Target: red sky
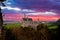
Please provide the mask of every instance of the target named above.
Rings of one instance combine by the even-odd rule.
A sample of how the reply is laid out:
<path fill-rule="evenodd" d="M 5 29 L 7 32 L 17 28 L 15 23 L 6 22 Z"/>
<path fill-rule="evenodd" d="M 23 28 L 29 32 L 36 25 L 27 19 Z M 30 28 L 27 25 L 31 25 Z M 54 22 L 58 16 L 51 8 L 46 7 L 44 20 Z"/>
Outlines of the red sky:
<path fill-rule="evenodd" d="M 28 17 L 33 19 L 33 21 L 37 21 L 38 19 L 39 18 L 40 21 L 55 21 L 59 19 L 60 17 L 58 16 L 40 16 L 38 17 L 38 15 L 34 16 L 28 16 Z M 13 15 L 9 14 L 5 14 L 3 17 L 4 20 L 10 20 L 19 21 L 24 17 L 20 14 L 11 14 Z"/>
<path fill-rule="evenodd" d="M 38 13 L 40 13 L 40 15 L 42 15 L 42 16 L 39 16 L 39 19 L 40 21 L 54 21 L 60 18 L 60 0 L 9 0 L 4 3 L 6 4 L 6 7 L 4 8 L 4 7 L 2 7 L 3 10 L 2 10 L 3 14 L 5 14 L 5 16 L 3 17 L 4 20 L 16 20 L 16 21 L 20 21 L 23 16 L 21 15 L 20 14 L 22 14 L 21 12 L 28 14 L 28 13 L 32 13 L 32 11 L 34 11 L 34 13 L 36 12 L 39 12 L 35 14 L 31 14 L 31 15 L 36 15 L 36 16 L 28 16 L 28 17 L 31 17 L 33 19 L 33 21 L 35 21 L 38 20 L 38 16 L 39 14 Z M 40 12 L 43 12 L 43 13 L 40 13 Z M 48 12 L 50 12 L 49 14 Z M 5 14 L 6 12 L 7 14 Z M 18 13 L 20 13 L 19 15 Z M 43 15 L 45 15 L 44 17 Z M 14 14 L 17 13 L 17 14 Z M 31 10 L 33 10 L 31 11 Z M 29 10 L 30 10 L 30 11 Z M 27 13 L 26 12 L 27 12 Z M 44 12 L 45 12 L 45 13 Z M 38 14 L 38 15 L 37 15 Z M 47 15 L 46 14 L 47 14 Z M 50 16 L 49 16 L 50 15 Z M 58 16 L 57 16 L 58 15 Z"/>

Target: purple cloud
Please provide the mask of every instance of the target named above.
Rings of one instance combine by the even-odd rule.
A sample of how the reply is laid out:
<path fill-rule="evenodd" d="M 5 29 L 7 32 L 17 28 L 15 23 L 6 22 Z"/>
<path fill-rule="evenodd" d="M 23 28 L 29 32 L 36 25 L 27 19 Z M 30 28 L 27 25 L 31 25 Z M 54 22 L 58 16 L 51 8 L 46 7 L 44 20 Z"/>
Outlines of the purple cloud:
<path fill-rule="evenodd" d="M 40 10 L 44 11 L 47 11 L 54 10 L 58 12 L 60 11 L 60 0 L 15 0 L 16 3 L 20 5 L 19 6 L 22 8 L 31 9 L 42 11 Z"/>
<path fill-rule="evenodd" d="M 18 7 L 22 9 L 27 9 L 31 10 L 29 9 L 34 10 L 38 12 L 47 12 L 45 11 L 50 12 L 51 10 L 55 10 L 51 12 L 56 12 L 59 16 L 60 14 L 59 15 L 60 11 L 60 0 L 9 0 L 8 3 L 12 3 L 10 5 L 11 6 Z M 9 5 L 9 4 L 8 4 L 8 5 Z"/>

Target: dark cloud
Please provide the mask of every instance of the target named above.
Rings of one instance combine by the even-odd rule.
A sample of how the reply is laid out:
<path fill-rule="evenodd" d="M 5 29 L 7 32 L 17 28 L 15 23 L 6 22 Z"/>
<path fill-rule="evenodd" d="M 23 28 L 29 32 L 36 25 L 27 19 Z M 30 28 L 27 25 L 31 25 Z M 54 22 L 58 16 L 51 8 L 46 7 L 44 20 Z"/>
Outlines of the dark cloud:
<path fill-rule="evenodd" d="M 37 10 L 39 10 L 42 11 L 40 10 L 45 11 L 56 10 L 58 13 L 60 10 L 60 0 L 13 0 L 18 4 L 20 4 L 18 6 L 22 8 L 32 9 Z"/>
<path fill-rule="evenodd" d="M 55 12 L 60 15 L 59 12 L 60 14 L 60 0 L 10 0 L 9 2 L 13 3 L 9 6 L 11 6 L 18 7 L 24 9 L 30 9 L 35 10 L 39 12 L 41 11 L 42 12 L 54 10 L 54 11 L 51 12 Z"/>
<path fill-rule="evenodd" d="M 47 7 L 51 8 L 55 6 L 58 6 L 56 7 L 60 6 L 60 2 L 59 1 L 55 1 L 49 0 L 50 1 L 46 0 L 15 0 L 15 2 L 19 4 L 20 7 L 27 8 L 36 8 L 37 10 L 37 6 L 39 8 L 44 7 L 46 7 L 49 8 Z"/>

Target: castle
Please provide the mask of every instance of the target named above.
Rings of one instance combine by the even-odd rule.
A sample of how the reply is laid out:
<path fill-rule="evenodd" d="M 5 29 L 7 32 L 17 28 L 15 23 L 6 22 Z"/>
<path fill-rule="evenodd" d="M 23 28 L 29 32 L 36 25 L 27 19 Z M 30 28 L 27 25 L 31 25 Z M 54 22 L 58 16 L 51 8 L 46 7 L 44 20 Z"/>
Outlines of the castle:
<path fill-rule="evenodd" d="M 23 27 L 27 27 L 30 26 L 34 28 L 36 28 L 36 26 L 40 23 L 42 22 L 38 21 L 33 21 L 32 18 L 22 18 L 22 21 L 19 23 L 21 23 Z"/>

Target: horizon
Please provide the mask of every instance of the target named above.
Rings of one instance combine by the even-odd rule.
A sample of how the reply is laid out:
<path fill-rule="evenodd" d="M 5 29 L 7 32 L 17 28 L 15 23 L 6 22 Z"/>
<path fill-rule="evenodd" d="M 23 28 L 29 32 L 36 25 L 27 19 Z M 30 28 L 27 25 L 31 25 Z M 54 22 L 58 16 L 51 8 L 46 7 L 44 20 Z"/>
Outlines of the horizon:
<path fill-rule="evenodd" d="M 58 16 L 46 16 L 34 15 L 26 15 L 25 18 L 28 18 L 26 17 L 34 19 L 32 20 L 34 21 L 39 21 L 37 20 L 42 21 L 57 21 L 60 17 Z M 12 20 L 17 21 L 23 20 L 21 19 L 24 18 L 24 15 L 20 14 L 11 14 L 13 15 L 9 14 L 4 14 L 3 16 L 3 20 L 11 20 L 14 21 Z"/>

